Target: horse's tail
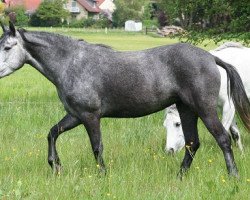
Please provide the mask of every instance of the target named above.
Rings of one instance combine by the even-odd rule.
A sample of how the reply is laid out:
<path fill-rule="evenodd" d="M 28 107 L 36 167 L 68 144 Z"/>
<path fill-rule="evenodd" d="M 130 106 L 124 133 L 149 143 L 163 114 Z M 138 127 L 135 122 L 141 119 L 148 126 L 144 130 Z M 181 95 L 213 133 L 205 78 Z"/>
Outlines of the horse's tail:
<path fill-rule="evenodd" d="M 241 78 L 236 69 L 231 65 L 227 63 L 226 63 L 219 58 L 215 56 L 214 56 L 216 64 L 220 66 L 226 70 L 228 79 L 228 95 L 232 97 L 236 110 L 238 113 L 246 128 L 250 131 L 250 103 L 248 98 Z"/>

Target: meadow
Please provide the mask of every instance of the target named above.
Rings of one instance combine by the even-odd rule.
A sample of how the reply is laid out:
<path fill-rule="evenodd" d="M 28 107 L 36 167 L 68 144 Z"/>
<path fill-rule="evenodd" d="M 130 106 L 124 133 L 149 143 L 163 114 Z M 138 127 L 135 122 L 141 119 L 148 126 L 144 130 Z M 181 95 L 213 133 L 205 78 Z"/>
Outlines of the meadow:
<path fill-rule="evenodd" d="M 134 199 L 139 200 L 168 199 L 172 200 L 189 199 L 209 199 L 213 200 L 220 199 L 249 199 L 250 187 L 250 136 L 240 123 L 244 148 L 243 156 L 237 147 L 233 146 L 234 152 L 240 175 L 240 180 L 228 177 L 224 160 L 222 153 L 215 141 L 200 121 L 199 128 L 201 147 L 197 153 L 190 170 L 181 182 L 177 177 L 177 173 L 184 154 L 184 150 L 174 156 L 169 156 L 164 152 L 165 138 L 165 130 L 163 126 L 164 111 L 141 118 L 131 119 L 102 119 L 102 131 L 104 147 L 104 157 L 108 170 L 106 176 L 100 176 L 92 152 L 87 134 L 83 125 L 61 135 L 57 141 L 58 152 L 63 165 L 63 172 L 58 176 L 53 175 L 47 161 L 47 135 L 51 127 L 59 121 L 65 114 L 64 109 L 58 98 L 54 86 L 38 72 L 26 64 L 24 67 L 10 76 L 0 80 L 0 159 L 0 199 L 56 199 L 61 200 L 66 199 Z M 74 29 L 46 29 L 46 31 L 56 32 L 76 38 L 80 38 L 92 43 L 101 43 L 109 45 L 118 50 L 138 50 L 178 42 L 177 39 L 162 38 L 149 36 L 139 33 L 126 33 L 119 31 L 104 33 L 104 30 L 98 31 L 86 31 Z M 211 42 L 207 46 L 199 45 L 207 50 L 214 48 L 215 44 Z"/>

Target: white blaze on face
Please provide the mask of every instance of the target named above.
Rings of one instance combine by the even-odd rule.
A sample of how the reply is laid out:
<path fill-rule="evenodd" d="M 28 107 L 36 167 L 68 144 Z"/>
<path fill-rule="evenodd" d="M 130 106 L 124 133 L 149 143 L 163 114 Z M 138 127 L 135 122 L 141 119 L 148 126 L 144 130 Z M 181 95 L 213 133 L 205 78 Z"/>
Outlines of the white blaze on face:
<path fill-rule="evenodd" d="M 19 41 L 17 37 L 7 36 L 4 36 L 9 38 L 3 38 L 1 42 L 0 40 L 0 77 L 2 77 L 6 76 L 10 74 L 21 67 L 24 64 L 25 60 L 25 51 Z"/>
<path fill-rule="evenodd" d="M 179 151 L 184 147 L 185 143 L 184 137 L 181 124 L 180 118 L 177 109 L 167 108 L 166 117 L 163 125 L 164 125 L 167 131 L 166 144 L 165 150 L 169 153 L 174 153 Z"/>

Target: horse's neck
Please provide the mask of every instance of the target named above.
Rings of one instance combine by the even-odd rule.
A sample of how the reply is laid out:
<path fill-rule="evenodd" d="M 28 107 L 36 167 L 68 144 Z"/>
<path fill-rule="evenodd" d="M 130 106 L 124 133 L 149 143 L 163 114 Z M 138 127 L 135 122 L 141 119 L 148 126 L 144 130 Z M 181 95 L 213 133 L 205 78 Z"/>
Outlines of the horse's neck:
<path fill-rule="evenodd" d="M 67 56 L 71 56 L 71 54 L 72 50 L 68 49 L 66 44 L 63 45 L 63 38 L 59 38 L 59 40 L 55 37 L 57 36 L 50 35 L 48 34 L 49 38 L 46 37 L 46 35 L 39 35 L 39 33 L 33 34 L 35 33 L 29 33 L 25 35 L 27 36 L 26 47 L 28 53 L 27 58 L 27 63 L 34 67 L 35 68 L 40 72 L 54 84 L 56 85 L 60 78 L 63 70 L 66 70 L 63 68 L 67 67 L 64 62 Z M 69 42 L 69 39 L 65 38 L 65 43 Z M 55 43 L 58 42 L 57 44 Z"/>

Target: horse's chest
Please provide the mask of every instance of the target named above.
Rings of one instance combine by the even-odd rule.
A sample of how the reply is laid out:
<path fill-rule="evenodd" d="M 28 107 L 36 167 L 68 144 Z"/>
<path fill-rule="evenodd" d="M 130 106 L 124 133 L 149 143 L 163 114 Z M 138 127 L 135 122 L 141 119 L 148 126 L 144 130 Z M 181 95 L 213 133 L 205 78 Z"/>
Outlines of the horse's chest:
<path fill-rule="evenodd" d="M 58 92 L 59 97 L 65 108 L 67 112 L 73 115 L 73 116 L 77 116 L 82 113 L 88 111 L 86 112 L 90 112 L 98 110 L 100 106 L 100 101 L 98 96 L 94 90 L 90 88 L 79 88 L 79 87 L 74 89 L 60 90 Z"/>

